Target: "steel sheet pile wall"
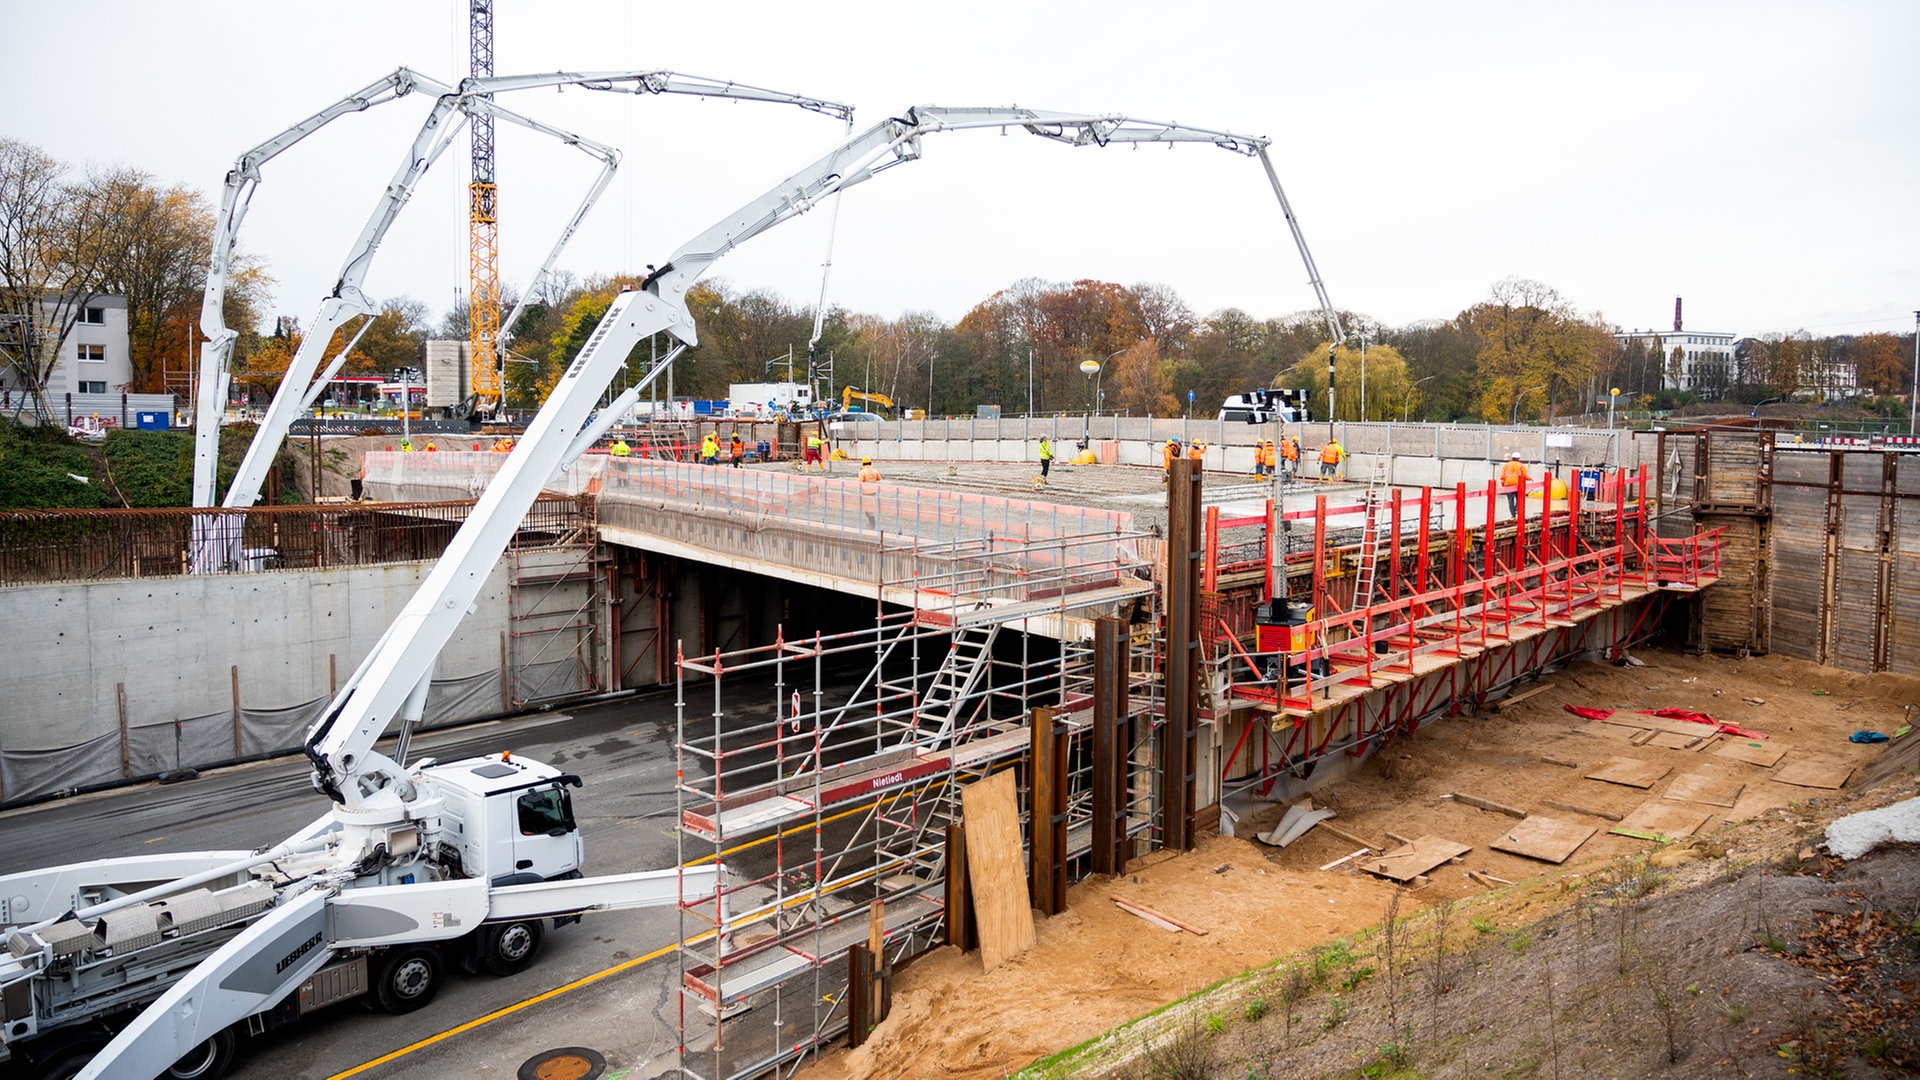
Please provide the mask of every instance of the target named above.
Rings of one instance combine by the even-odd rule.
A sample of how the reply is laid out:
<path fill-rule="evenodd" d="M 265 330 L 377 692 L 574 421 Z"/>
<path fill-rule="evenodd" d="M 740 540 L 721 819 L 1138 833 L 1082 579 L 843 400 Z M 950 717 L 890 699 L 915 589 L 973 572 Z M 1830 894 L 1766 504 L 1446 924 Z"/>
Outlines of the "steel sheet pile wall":
<path fill-rule="evenodd" d="M 1920 456 L 1908 455 L 1898 459 L 1895 479 L 1893 564 L 1890 575 L 1892 609 L 1888 629 L 1887 670 L 1908 674 L 1920 674 Z"/>
<path fill-rule="evenodd" d="M 1818 663 L 1826 663 L 1828 483 L 1832 458 L 1826 454 L 1775 454 L 1769 532 L 1769 579 L 1767 583 L 1773 651 Z"/>
<path fill-rule="evenodd" d="M 1703 592 L 1701 599 L 1701 631 L 1705 647 L 1719 651 L 1767 653 L 1770 649 L 1770 622 L 1768 615 L 1765 578 L 1767 553 L 1761 521 L 1753 516 L 1704 513 L 1698 516 L 1701 529 L 1721 529 L 1721 577 L 1714 587 Z"/>
<path fill-rule="evenodd" d="M 1787 655 L 1857 671 L 1920 672 L 1920 507 L 1920 457 L 1883 452 L 1787 451 L 1773 455 L 1770 473 L 1771 505 L 1767 551 L 1773 650 Z"/>
<path fill-rule="evenodd" d="M 1700 604 L 1700 639 L 1710 649 L 1735 652 L 1768 652 L 1769 626 L 1765 592 L 1766 559 L 1764 519 L 1767 497 L 1764 462 L 1771 449 L 1771 432 L 1710 432 L 1700 436 L 1690 467 L 1698 470 L 1696 519 L 1702 529 L 1722 529 L 1721 576 L 1717 586 L 1702 593 Z M 1687 455 L 1684 443 L 1680 448 L 1683 464 Z"/>
<path fill-rule="evenodd" d="M 1839 507 L 1831 599 L 1833 616 L 1828 620 L 1833 665 L 1853 671 L 1881 670 L 1885 623 L 1883 616 L 1889 599 L 1883 587 L 1888 564 L 1883 546 L 1887 528 L 1885 500 L 1878 497 L 1888 461 L 1883 455 L 1840 455 L 1842 486 Z"/>

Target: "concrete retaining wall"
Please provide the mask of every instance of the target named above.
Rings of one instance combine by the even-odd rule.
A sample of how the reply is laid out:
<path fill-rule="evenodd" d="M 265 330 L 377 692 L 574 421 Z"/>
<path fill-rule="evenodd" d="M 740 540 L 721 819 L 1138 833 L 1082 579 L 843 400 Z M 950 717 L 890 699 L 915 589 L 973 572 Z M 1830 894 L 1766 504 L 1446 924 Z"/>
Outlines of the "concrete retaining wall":
<path fill-rule="evenodd" d="M 424 561 L 374 567 L 18 587 L 0 591 L 0 619 L 17 628 L 8 663 L 0 666 L 0 800 L 9 801 L 56 789 L 202 764 L 297 744 L 306 726 L 377 641 L 433 565 Z M 500 711 L 501 640 L 508 624 L 507 571 L 497 565 L 471 613 L 438 661 L 428 718 L 454 719 Z"/>

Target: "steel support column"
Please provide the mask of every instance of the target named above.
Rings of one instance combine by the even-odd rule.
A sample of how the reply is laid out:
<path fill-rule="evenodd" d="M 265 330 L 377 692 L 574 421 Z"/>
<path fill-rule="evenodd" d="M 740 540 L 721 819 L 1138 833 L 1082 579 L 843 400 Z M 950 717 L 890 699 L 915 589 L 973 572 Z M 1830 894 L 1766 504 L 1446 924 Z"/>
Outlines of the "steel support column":
<path fill-rule="evenodd" d="M 1127 709 L 1126 626 L 1119 618 L 1105 615 L 1094 622 L 1094 675 L 1092 731 L 1092 839 L 1091 868 L 1095 874 L 1119 874 L 1125 866 L 1126 815 L 1125 782 L 1127 757 L 1125 736 L 1120 726 Z"/>
<path fill-rule="evenodd" d="M 1166 595 L 1167 688 L 1166 715 L 1162 731 L 1162 824 L 1165 847 L 1178 851 L 1193 847 L 1194 739 L 1197 720 L 1200 646 L 1197 612 L 1202 557 L 1202 482 L 1200 464 L 1184 458 L 1173 461 L 1169 475 L 1169 490 Z"/>

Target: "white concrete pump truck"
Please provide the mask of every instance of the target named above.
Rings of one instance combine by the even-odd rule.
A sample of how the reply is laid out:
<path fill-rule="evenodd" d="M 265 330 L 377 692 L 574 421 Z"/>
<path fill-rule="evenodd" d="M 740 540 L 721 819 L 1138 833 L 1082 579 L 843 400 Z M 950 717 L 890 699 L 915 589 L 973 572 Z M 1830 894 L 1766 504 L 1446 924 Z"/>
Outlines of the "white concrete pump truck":
<path fill-rule="evenodd" d="M 273 848 L 108 859 L 0 876 L 0 1069 L 11 1063 L 37 1079 L 210 1080 L 227 1071 L 240 1032 L 262 1032 L 339 1001 L 366 996 L 391 1013 L 410 1012 L 432 999 L 449 964 L 506 975 L 530 965 L 546 931 L 594 910 L 671 905 L 711 897 L 724 870 L 714 865 L 589 878 L 582 875 L 583 846 L 568 794 L 581 778 L 505 753 L 445 763 L 405 761 L 408 735 L 423 713 L 433 666 L 542 488 L 599 435 L 582 431 L 637 338 L 609 340 L 604 324 L 532 423 L 419 589 L 304 737 L 315 787 L 334 801 L 329 812 Z M 208 292 L 224 287 L 224 262 L 260 163 L 332 119 L 425 86 L 443 92 L 396 183 L 389 187 L 321 316 L 332 319 L 358 295 L 357 276 L 417 177 L 448 137 L 445 121 L 456 109 L 504 113 L 485 97 L 493 91 L 561 83 L 642 93 L 688 93 L 794 104 L 851 121 L 849 106 L 726 82 L 656 72 L 574 73 L 467 81 L 455 92 L 401 70 L 256 148 L 231 173 Z M 211 297 L 201 419 L 217 417 L 228 340 Z M 286 427 L 264 424 L 249 457 L 271 457 Z M 311 393 L 312 362 L 282 384 L 292 403 Z M 397 721 L 401 740 L 391 758 L 375 744 Z M 251 504 L 254 492 L 237 483 L 234 506 Z M 195 501 L 210 506 L 211 484 Z"/>

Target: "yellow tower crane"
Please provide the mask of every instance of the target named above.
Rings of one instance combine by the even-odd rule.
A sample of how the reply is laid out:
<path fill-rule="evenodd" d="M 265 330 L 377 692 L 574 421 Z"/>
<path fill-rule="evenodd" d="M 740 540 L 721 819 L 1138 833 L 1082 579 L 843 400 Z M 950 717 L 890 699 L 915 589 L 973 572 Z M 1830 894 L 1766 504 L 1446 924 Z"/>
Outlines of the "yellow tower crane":
<path fill-rule="evenodd" d="M 474 112 L 470 123 L 471 159 L 469 252 L 470 256 L 469 323 L 469 390 L 476 414 L 492 414 L 500 404 L 503 392 L 498 351 L 500 286 L 498 260 L 498 193 L 495 178 L 494 145 L 494 119 L 489 112 Z M 485 79 L 493 75 L 493 0 L 470 0 L 470 48 L 471 76 Z"/>

